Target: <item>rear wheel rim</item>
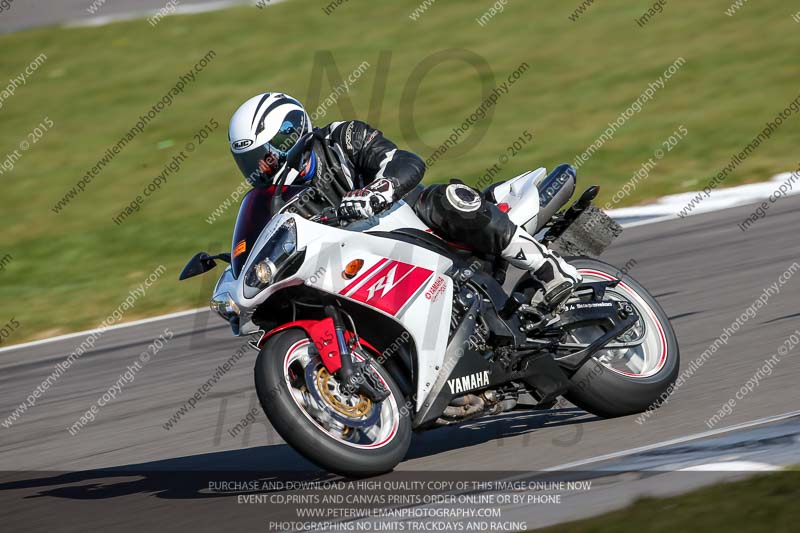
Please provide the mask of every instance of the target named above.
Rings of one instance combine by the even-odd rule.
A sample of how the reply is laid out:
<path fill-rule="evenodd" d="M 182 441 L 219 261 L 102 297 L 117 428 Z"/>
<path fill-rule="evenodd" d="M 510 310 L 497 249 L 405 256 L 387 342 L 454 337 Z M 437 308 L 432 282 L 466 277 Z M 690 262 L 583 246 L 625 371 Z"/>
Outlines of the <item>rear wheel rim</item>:
<path fill-rule="evenodd" d="M 400 413 L 395 398 L 388 385 L 380 374 L 373 366 L 369 366 L 390 393 L 388 398 L 376 405 L 364 397 L 345 394 L 336 376 L 329 373 L 322 364 L 318 355 L 312 354 L 312 345 L 307 338 L 292 345 L 286 354 L 283 367 L 284 381 L 295 404 L 314 427 L 339 443 L 351 447 L 361 449 L 376 449 L 387 445 L 395 438 L 399 427 Z M 354 356 L 357 361 L 364 361 L 364 357 L 355 352 Z"/>
<path fill-rule="evenodd" d="M 663 369 L 667 361 L 667 343 L 664 328 L 651 305 L 629 284 L 621 280 L 615 288 L 606 288 L 606 299 L 626 302 L 634 307 L 640 319 L 626 335 L 644 337 L 638 346 L 631 348 L 610 349 L 598 351 L 593 357 L 597 362 L 613 372 L 630 378 L 639 379 L 651 377 Z M 579 269 L 584 281 L 610 281 L 619 279 L 612 275 L 593 268 Z M 589 343 L 603 332 L 597 327 L 576 329 L 572 334 L 576 342 Z"/>

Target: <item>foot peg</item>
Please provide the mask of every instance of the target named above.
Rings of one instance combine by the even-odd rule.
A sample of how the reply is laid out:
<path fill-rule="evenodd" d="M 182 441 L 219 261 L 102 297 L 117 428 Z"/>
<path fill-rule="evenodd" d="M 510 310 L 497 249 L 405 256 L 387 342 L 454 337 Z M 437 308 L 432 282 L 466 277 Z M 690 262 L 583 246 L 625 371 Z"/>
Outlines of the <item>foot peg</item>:
<path fill-rule="evenodd" d="M 532 333 L 540 331 L 546 326 L 549 318 L 549 313 L 539 305 L 535 306 L 531 305 L 522 305 L 519 309 L 520 314 L 524 316 L 526 321 L 522 328 L 526 333 Z"/>
<path fill-rule="evenodd" d="M 555 311 L 559 307 L 566 301 L 573 292 L 574 289 L 577 285 L 566 280 L 565 282 L 552 289 L 544 295 L 544 302 L 551 311 Z"/>

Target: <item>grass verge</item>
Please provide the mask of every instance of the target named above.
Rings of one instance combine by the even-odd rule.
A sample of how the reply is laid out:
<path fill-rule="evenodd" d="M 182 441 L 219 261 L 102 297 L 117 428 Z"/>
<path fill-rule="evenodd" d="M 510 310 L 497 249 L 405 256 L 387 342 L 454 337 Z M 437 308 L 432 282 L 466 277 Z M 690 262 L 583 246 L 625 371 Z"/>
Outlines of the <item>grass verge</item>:
<path fill-rule="evenodd" d="M 734 531 L 738 533 L 789 533 L 797 531 L 797 525 L 800 521 L 800 508 L 796 503 L 800 497 L 800 472 L 795 470 L 767 474 L 744 480 L 719 484 L 671 498 L 648 498 L 642 499 L 625 509 L 593 518 L 535 530 L 539 533 L 654 533 Z"/>

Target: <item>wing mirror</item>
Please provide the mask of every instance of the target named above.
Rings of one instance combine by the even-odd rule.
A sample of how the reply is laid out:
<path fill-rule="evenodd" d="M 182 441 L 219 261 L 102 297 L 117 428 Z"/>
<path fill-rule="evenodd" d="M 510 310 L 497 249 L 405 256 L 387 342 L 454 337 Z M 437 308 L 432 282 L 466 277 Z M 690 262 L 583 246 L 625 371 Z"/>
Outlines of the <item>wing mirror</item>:
<path fill-rule="evenodd" d="M 216 258 L 230 264 L 232 255 L 225 253 L 212 256 L 205 252 L 200 252 L 191 258 L 184 268 L 179 276 L 179 280 L 184 280 L 204 273 L 211 270 L 216 267 Z"/>

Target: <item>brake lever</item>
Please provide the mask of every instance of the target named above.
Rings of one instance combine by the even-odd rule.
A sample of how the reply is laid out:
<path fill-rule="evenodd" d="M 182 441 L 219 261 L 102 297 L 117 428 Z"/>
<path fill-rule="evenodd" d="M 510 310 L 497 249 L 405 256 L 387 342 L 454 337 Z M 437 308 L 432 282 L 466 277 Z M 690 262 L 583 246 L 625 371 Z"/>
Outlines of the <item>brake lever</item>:
<path fill-rule="evenodd" d="M 317 221 L 324 224 L 337 224 L 341 225 L 352 221 L 361 220 L 361 217 L 355 216 L 349 216 L 343 213 L 337 208 L 330 207 L 324 209 Z M 370 203 L 374 213 L 376 214 L 383 210 L 383 205 L 378 198 L 371 198 Z"/>
<path fill-rule="evenodd" d="M 321 214 L 313 219 L 317 222 L 328 225 L 340 225 L 348 220 L 344 217 L 339 212 L 337 208 L 329 207 L 323 210 Z"/>
<path fill-rule="evenodd" d="M 326 225 L 335 225 L 339 224 L 340 225 L 342 221 L 338 217 L 334 216 L 321 216 L 315 220 L 317 222 Z"/>

